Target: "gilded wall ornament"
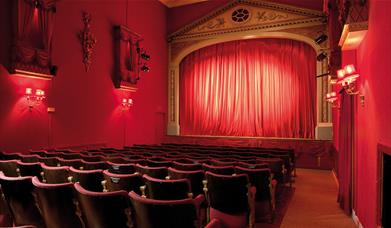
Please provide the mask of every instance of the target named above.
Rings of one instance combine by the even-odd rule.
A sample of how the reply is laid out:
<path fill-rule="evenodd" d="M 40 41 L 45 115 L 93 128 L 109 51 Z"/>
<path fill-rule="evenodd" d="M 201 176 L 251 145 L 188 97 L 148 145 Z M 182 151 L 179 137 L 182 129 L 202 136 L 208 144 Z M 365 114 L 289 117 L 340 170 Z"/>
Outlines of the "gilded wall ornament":
<path fill-rule="evenodd" d="M 82 46 L 83 56 L 83 64 L 84 62 L 86 72 L 88 72 L 91 64 L 92 62 L 92 56 L 93 50 L 97 41 L 95 37 L 96 36 L 92 34 L 91 29 L 91 14 L 87 12 L 83 12 L 83 16 L 84 30 L 82 30 L 79 34 L 79 38 L 81 42 Z"/>

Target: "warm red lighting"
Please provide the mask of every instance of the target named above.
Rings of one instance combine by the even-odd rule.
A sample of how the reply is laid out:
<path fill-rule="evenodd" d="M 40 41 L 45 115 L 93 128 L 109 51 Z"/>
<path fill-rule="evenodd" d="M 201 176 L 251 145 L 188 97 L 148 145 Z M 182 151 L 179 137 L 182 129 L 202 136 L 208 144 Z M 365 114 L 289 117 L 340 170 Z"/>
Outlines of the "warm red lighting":
<path fill-rule="evenodd" d="M 337 71 L 337 75 L 339 79 L 343 78 L 345 75 L 345 70 L 343 69 L 341 69 Z"/>
<path fill-rule="evenodd" d="M 30 88 L 26 88 L 26 93 L 25 91 L 26 95 L 31 95 L 32 93 L 32 89 Z"/>
<path fill-rule="evenodd" d="M 327 93 L 326 96 L 326 101 L 330 102 L 331 103 L 336 102 L 334 101 L 338 100 L 338 98 L 336 92 L 329 92 L 331 93 Z"/>
<path fill-rule="evenodd" d="M 133 105 L 133 100 L 130 98 L 123 98 L 122 101 L 122 105 L 124 108 L 128 108 Z"/>
<path fill-rule="evenodd" d="M 346 65 L 344 69 L 346 73 L 347 74 L 351 74 L 355 73 L 355 68 L 353 64 L 349 64 L 351 65 Z"/>
<path fill-rule="evenodd" d="M 338 79 L 337 83 L 340 84 L 345 87 L 346 86 L 348 86 L 355 81 L 359 76 L 359 74 L 357 74 L 355 68 L 353 64 L 348 64 L 350 65 L 346 65 L 344 68 L 337 71 Z"/>
<path fill-rule="evenodd" d="M 35 91 L 35 95 L 33 95 L 33 89 L 31 88 L 26 88 L 26 93 L 25 95 L 28 102 L 28 104 L 30 111 L 36 105 L 40 104 L 45 98 L 45 93 L 44 91 L 40 89 L 36 89 Z"/>

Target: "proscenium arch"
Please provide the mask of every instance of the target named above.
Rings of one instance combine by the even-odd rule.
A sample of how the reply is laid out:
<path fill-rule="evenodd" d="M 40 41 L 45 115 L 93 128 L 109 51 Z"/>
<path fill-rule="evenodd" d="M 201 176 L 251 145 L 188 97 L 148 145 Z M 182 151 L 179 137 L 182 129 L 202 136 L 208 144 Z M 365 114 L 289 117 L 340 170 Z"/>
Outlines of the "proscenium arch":
<path fill-rule="evenodd" d="M 222 35 L 213 38 L 200 41 L 188 46 L 177 53 L 175 57 L 171 59 L 170 66 L 170 74 L 172 82 L 169 82 L 169 89 L 174 90 L 175 96 L 169 99 L 169 105 L 172 105 L 174 99 L 175 106 L 171 110 L 175 112 L 174 114 L 168 115 L 175 118 L 169 119 L 168 126 L 168 135 L 180 135 L 179 115 L 180 99 L 179 101 L 180 88 L 179 84 L 180 80 L 180 63 L 186 56 L 195 51 L 208 46 L 221 43 L 238 40 L 240 40 L 270 38 L 283 39 L 290 39 L 306 43 L 314 49 L 317 55 L 322 52 L 327 50 L 327 49 L 319 45 L 311 38 L 301 35 L 285 32 L 264 32 L 254 33 L 254 31 L 241 32 L 243 33 Z M 323 98 L 324 84 L 323 78 L 317 78 L 317 108 L 316 112 L 317 120 L 317 125 L 315 131 L 315 135 L 316 139 L 329 139 L 327 138 L 322 138 L 322 134 L 331 135 L 331 119 L 328 118 L 327 122 L 322 121 L 322 111 L 325 107 L 330 118 L 331 114 L 331 110 L 330 107 L 324 106 Z M 317 65 L 317 75 L 325 74 L 327 71 L 328 60 L 326 59 L 322 61 L 316 61 Z M 174 88 L 170 88 L 173 86 L 174 84 Z M 330 88 L 326 88 L 327 91 Z"/>
<path fill-rule="evenodd" d="M 326 41 L 320 44 L 316 43 L 314 40 L 322 34 L 327 34 L 327 17 L 323 12 L 264 0 L 234 0 L 226 4 L 173 33 L 168 36 L 169 44 L 169 63 L 168 86 L 168 114 L 167 135 L 180 135 L 179 116 L 179 67 L 182 60 L 189 54 L 199 49 L 215 44 L 237 40 L 268 38 L 277 38 L 294 40 L 308 44 L 314 49 L 317 55 L 323 52 L 329 53 L 328 47 L 330 42 Z M 317 125 L 315 131 L 315 135 L 316 139 L 324 139 L 328 140 L 332 139 L 331 106 L 324 99 L 325 94 L 330 91 L 327 77 L 318 77 L 317 82 Z M 246 8 L 250 13 L 248 20 L 240 24 L 232 20 L 232 13 L 239 8 Z M 317 75 L 327 75 L 328 67 L 328 57 L 321 61 L 317 61 Z"/>

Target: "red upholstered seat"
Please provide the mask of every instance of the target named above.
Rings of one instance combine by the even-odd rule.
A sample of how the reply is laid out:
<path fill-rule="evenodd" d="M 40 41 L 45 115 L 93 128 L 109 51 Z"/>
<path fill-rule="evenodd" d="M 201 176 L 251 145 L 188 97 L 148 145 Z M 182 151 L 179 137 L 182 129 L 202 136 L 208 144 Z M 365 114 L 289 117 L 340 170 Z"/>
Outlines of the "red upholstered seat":
<path fill-rule="evenodd" d="M 206 172 L 207 201 L 208 201 L 210 208 L 210 219 L 216 218 L 222 221 L 222 227 L 245 227 L 249 224 L 254 224 L 254 214 L 250 207 L 254 205 L 254 200 L 255 188 L 250 188 L 248 177 L 246 174 L 233 175 L 222 175 Z"/>
<path fill-rule="evenodd" d="M 106 162 L 109 166 L 108 170 L 112 173 L 121 174 L 132 174 L 136 172 L 135 165 L 136 164 L 130 163 L 116 163 L 108 161 Z"/>
<path fill-rule="evenodd" d="M 146 174 L 151 177 L 162 179 L 166 179 L 165 178 L 168 174 L 167 167 L 151 167 L 145 166 L 138 164 L 136 164 L 135 168 L 138 173 L 142 174 Z"/>
<path fill-rule="evenodd" d="M 136 193 L 141 194 L 140 187 L 144 185 L 143 177 L 139 174 L 120 174 L 112 173 L 108 170 L 104 170 L 103 172 L 104 184 L 108 192 L 109 191 L 115 191 L 124 190 L 128 192 L 133 191 L 138 192 Z"/>
<path fill-rule="evenodd" d="M 179 170 L 170 167 L 169 169 L 168 167 L 168 175 L 170 179 L 188 179 L 190 182 L 193 195 L 196 196 L 200 194 L 203 194 L 203 187 L 204 187 L 202 182 L 204 179 L 204 171 L 202 170 L 187 171 Z"/>
<path fill-rule="evenodd" d="M 21 154 L 20 156 L 20 160 L 23 162 L 28 163 L 40 162 L 39 157 L 40 159 L 40 156 L 32 154 L 28 154 L 28 155 Z"/>
<path fill-rule="evenodd" d="M 82 160 L 82 166 L 84 170 L 92 170 L 99 169 L 104 170 L 109 168 L 110 167 L 109 164 L 108 164 L 104 161 L 91 162 Z"/>
<path fill-rule="evenodd" d="M 20 176 L 36 176 L 41 179 L 42 179 L 41 174 L 42 170 L 41 163 L 37 162 L 33 163 L 27 163 L 19 161 L 17 161 L 18 168 L 17 171 L 18 172 Z"/>
<path fill-rule="evenodd" d="M 48 166 L 45 164 L 41 163 L 42 170 L 42 174 L 41 175 L 44 182 L 47 183 L 52 184 L 67 183 L 69 182 L 68 178 L 70 174 L 69 173 L 69 166 L 55 166 L 57 167 Z"/>
<path fill-rule="evenodd" d="M 59 159 L 58 157 L 41 157 L 40 155 L 39 160 L 40 162 L 45 164 L 45 165 L 54 167 L 59 166 L 60 166 Z"/>
<path fill-rule="evenodd" d="M 194 199 L 190 199 L 190 198 L 178 200 L 161 200 L 149 199 L 142 197 L 138 195 L 134 192 L 130 192 L 129 196 L 131 200 L 131 204 L 135 211 L 135 227 L 140 228 L 165 227 L 176 228 L 196 228 L 201 227 L 202 222 L 199 218 L 199 205 L 203 202 L 204 198 L 201 194 Z"/>
<path fill-rule="evenodd" d="M 202 166 L 204 171 L 208 171 L 216 174 L 229 175 L 230 175 L 234 174 L 234 166 L 217 166 L 209 165 L 204 163 Z"/>
<path fill-rule="evenodd" d="M 20 177 L 6 177 L 3 172 L 0 172 L 0 181 L 1 189 L 4 195 L 7 202 L 10 213 L 13 219 L 14 224 L 18 226 L 25 225 L 33 225 L 39 227 L 44 227 L 44 222 L 39 210 L 36 206 L 34 197 L 33 192 L 34 187 L 32 183 L 32 176 Z"/>
<path fill-rule="evenodd" d="M 126 228 L 130 227 L 133 222 L 131 216 L 131 212 L 129 200 L 128 196 L 126 191 L 102 192 L 95 192 L 89 191 L 83 188 L 79 183 L 75 183 L 74 186 L 77 192 L 77 196 L 80 206 L 83 217 L 87 228 L 99 228 L 97 227 L 106 228 Z"/>
<path fill-rule="evenodd" d="M 272 181 L 272 177 L 271 170 L 267 168 L 268 169 L 251 169 L 240 167 L 235 167 L 235 173 L 240 174 L 244 174 L 248 175 L 251 186 L 253 186 L 257 189 L 255 196 L 255 216 L 256 214 L 255 220 L 259 221 L 263 218 L 267 217 L 271 221 L 273 220 L 275 212 L 275 185 L 276 185 L 275 181 Z"/>
<path fill-rule="evenodd" d="M 58 161 L 59 159 L 59 164 L 62 166 L 68 166 L 78 169 L 83 169 L 83 161 L 80 159 L 65 159 L 59 158 Z"/>
<path fill-rule="evenodd" d="M 35 187 L 35 192 L 37 195 L 37 199 L 46 227 L 55 228 L 66 228 L 70 227 L 74 228 L 83 227 L 83 223 L 81 217 L 77 216 L 77 211 L 76 206 L 74 202 L 74 190 L 73 183 L 50 184 L 46 184 L 39 181 L 37 177 L 33 177 L 32 182 Z"/>
<path fill-rule="evenodd" d="M 145 196 L 152 199 L 163 200 L 172 200 L 183 199 L 187 198 L 192 197 L 190 182 L 188 179 L 165 180 L 161 179 L 154 178 L 147 175 L 143 175 L 145 186 Z"/>
<path fill-rule="evenodd" d="M 69 170 L 69 176 L 70 174 L 69 180 L 74 183 L 79 182 L 82 187 L 90 191 L 101 192 L 103 191 L 103 187 L 101 182 L 103 179 L 103 175 L 102 170 L 79 170 L 72 167 L 70 167 Z"/>
<path fill-rule="evenodd" d="M 19 160 L 0 160 L 0 171 L 4 173 L 5 176 L 12 177 L 18 177 L 19 175 L 17 171 L 18 167 L 17 162 Z"/>

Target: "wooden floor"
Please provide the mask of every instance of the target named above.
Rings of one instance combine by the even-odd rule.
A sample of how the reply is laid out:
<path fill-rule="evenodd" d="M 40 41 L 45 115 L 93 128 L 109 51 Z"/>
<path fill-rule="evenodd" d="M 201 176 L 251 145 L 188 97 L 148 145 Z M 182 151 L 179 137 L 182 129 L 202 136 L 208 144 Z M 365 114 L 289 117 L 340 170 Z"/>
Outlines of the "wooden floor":
<path fill-rule="evenodd" d="M 281 223 L 281 228 L 354 228 L 355 224 L 351 218 L 343 213 L 336 200 L 338 192 L 337 186 L 332 174 L 331 171 L 304 169 L 297 169 L 297 177 L 294 184 L 295 192 Z"/>

